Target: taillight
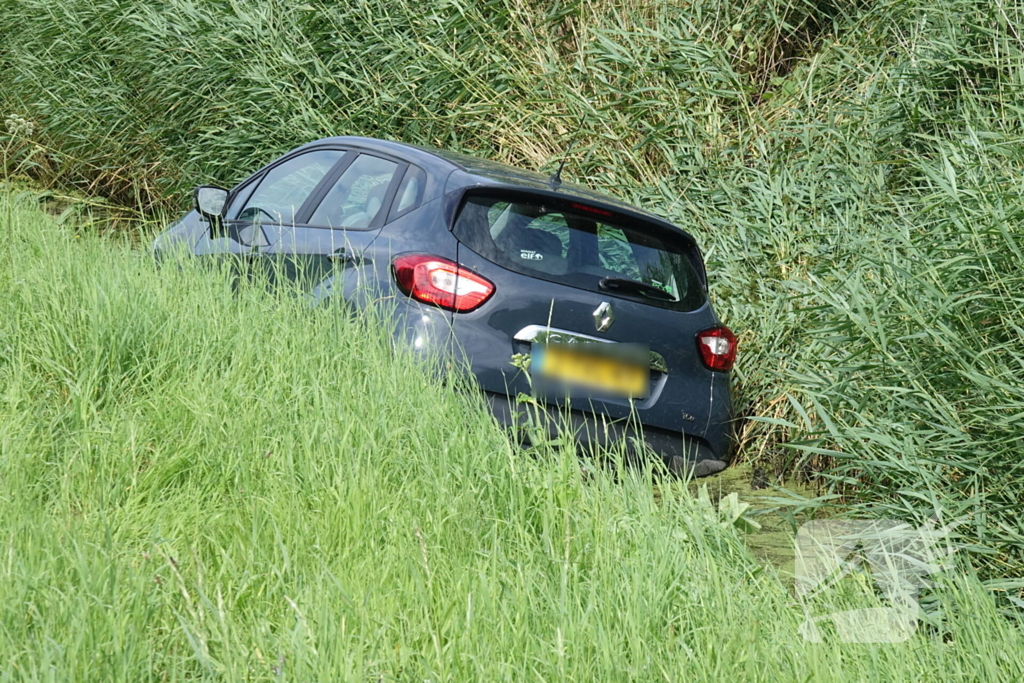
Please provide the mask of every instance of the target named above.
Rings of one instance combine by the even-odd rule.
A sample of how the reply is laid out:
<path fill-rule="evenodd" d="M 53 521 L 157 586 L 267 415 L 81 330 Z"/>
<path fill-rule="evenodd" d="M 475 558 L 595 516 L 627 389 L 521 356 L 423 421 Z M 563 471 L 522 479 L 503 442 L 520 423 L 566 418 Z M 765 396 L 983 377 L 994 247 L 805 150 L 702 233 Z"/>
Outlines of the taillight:
<path fill-rule="evenodd" d="M 411 254 L 397 257 L 393 262 L 393 272 L 399 288 L 406 294 L 420 301 L 458 312 L 468 312 L 480 306 L 495 292 L 495 286 L 490 281 L 448 259 L 426 254 Z"/>
<path fill-rule="evenodd" d="M 728 371 L 733 367 L 737 353 L 737 344 L 735 335 L 726 326 L 720 326 L 700 332 L 697 336 L 697 344 L 704 363 L 709 369 L 719 371 Z"/>
<path fill-rule="evenodd" d="M 570 206 L 575 209 L 607 217 L 614 217 L 614 213 L 610 211 L 591 206 L 584 205 L 576 203 L 571 203 Z"/>

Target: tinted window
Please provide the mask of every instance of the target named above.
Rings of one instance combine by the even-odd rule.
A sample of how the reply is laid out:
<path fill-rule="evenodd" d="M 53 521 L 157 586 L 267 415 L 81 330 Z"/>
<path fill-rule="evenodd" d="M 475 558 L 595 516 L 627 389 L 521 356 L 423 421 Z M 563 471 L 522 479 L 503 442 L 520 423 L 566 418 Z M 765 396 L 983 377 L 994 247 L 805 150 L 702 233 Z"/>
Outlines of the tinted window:
<path fill-rule="evenodd" d="M 656 306 L 681 310 L 694 310 L 705 302 L 704 290 L 693 265 L 694 248 L 684 236 L 675 234 L 661 226 L 566 200 L 550 200 L 546 198 L 504 198 L 496 196 L 470 196 L 464 202 L 455 226 L 456 235 L 462 242 L 487 259 L 512 270 L 536 277 L 613 295 L 634 298 Z"/>
<path fill-rule="evenodd" d="M 398 167 L 396 163 L 376 157 L 362 154 L 350 165 L 323 199 L 310 219 L 310 225 L 328 227 L 357 229 L 370 227 L 383 209 L 386 193 Z"/>
<path fill-rule="evenodd" d="M 297 211 L 328 172 L 345 153 L 335 150 L 319 150 L 300 155 L 280 164 L 268 171 L 245 205 L 238 217 L 244 220 L 269 220 L 287 225 L 294 224 Z"/>
<path fill-rule="evenodd" d="M 426 174 L 416 166 L 410 166 L 407 171 L 398 189 L 393 207 L 390 216 L 395 217 L 418 206 L 422 200 L 424 190 L 426 182 Z"/>
<path fill-rule="evenodd" d="M 238 189 L 225 209 L 224 214 L 228 219 L 234 219 L 240 211 L 259 182 L 259 179 L 257 179 Z"/>

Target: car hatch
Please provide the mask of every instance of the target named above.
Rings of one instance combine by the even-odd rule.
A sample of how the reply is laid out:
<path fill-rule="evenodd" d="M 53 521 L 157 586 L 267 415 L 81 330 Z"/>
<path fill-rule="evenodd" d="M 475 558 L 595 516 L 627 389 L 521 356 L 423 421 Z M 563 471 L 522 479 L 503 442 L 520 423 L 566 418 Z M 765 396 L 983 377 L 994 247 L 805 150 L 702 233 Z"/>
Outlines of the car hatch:
<path fill-rule="evenodd" d="M 484 390 L 512 394 L 532 392 L 530 378 L 511 365 L 513 354 L 534 354 L 541 343 L 568 345 L 583 343 L 647 345 L 649 354 L 649 386 L 640 398 L 601 396 L 604 411 L 624 417 L 632 407 L 645 412 L 645 420 L 668 429 L 682 429 L 681 422 L 705 409 L 710 377 L 696 350 L 696 334 L 717 323 L 708 304 L 699 253 L 686 234 L 654 225 L 645 219 L 571 198 L 503 190 L 478 190 L 464 197 L 453 229 L 460 242 L 458 262 L 494 282 L 495 294 L 480 310 L 456 317 L 454 332 Z"/>

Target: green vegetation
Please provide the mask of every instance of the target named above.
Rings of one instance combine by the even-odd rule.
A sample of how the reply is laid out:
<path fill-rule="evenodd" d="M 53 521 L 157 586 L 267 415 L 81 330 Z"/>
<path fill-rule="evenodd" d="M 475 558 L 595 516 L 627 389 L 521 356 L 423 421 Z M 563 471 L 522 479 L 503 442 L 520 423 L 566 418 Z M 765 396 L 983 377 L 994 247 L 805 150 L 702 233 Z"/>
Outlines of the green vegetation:
<path fill-rule="evenodd" d="M 365 134 L 464 150 L 548 171 L 576 138 L 564 176 L 636 201 L 692 231 L 706 251 L 717 310 L 739 335 L 740 458 L 775 481 L 811 480 L 822 495 L 809 510 L 839 499 L 851 514 L 968 520 L 957 529 L 984 584 L 1008 607 L 1022 602 L 1024 494 L 1024 243 L 1024 8 L 998 0 L 610 2 L 375 0 L 352 3 L 209 0 L 0 0 L 0 161 L 8 172 L 150 213 L 183 208 L 188 188 L 203 181 L 230 184 L 291 146 L 326 135 Z M 695 501 L 667 495 L 659 508 L 641 483 L 580 485 L 568 460 L 515 458 L 470 401 L 430 385 L 421 369 L 398 358 L 371 322 L 346 323 L 251 293 L 226 298 L 224 282 L 158 272 L 120 243 L 82 237 L 24 208 L 1 212 L 0 488 L 12 559 L 3 563 L 5 669 L 39 677 L 49 670 L 140 677 L 143 670 L 267 677 L 281 654 L 297 678 L 331 678 L 330 669 L 395 678 L 540 677 L 822 676 L 829 668 L 865 678 L 992 677 L 1001 653 L 1019 652 L 1020 634 L 997 622 L 975 583 L 954 594 L 948 645 L 919 636 L 907 646 L 833 653 L 793 640 L 797 621 L 779 582 L 752 564 L 741 544 Z M 363 409 L 352 396 L 380 396 Z"/>
<path fill-rule="evenodd" d="M 47 183 L 71 185 L 134 207 L 182 207 L 191 185 L 209 181 L 230 184 L 292 145 L 330 134 L 366 134 L 463 149 L 549 171 L 571 140 L 579 139 L 566 174 L 659 211 L 697 235 L 708 257 L 718 309 L 740 336 L 743 354 L 735 376 L 747 419 L 741 427 L 741 458 L 765 468 L 772 481 L 812 475 L 860 512 L 923 520 L 940 508 L 947 520 L 971 515 L 963 530 L 987 576 L 1020 575 L 1024 559 L 1019 513 L 1024 490 L 1021 271 L 1024 57 L 1024 9 L 998 0 L 903 0 L 895 2 L 728 0 L 524 3 L 429 0 L 346 3 L 100 0 L 0 0 L 0 108 L 19 132 L 4 141 L 6 164 Z"/>
<path fill-rule="evenodd" d="M 625 680 L 939 680 L 1019 680 L 1024 674 L 1024 637 L 975 579 L 957 578 L 937 590 L 945 612 L 901 645 L 841 646 L 803 642 L 796 633 L 803 616 L 786 583 L 751 557 L 728 518 L 675 485 L 655 495 L 647 476 L 612 477 L 595 469 L 584 482 L 575 455 L 553 451 L 534 459 L 514 451 L 473 392 L 454 392 L 390 341 L 379 321 L 306 306 L 302 298 L 243 283 L 233 295 L 228 277 L 204 270 L 159 268 L 119 237 L 100 237 L 79 222 L 54 220 L 26 201 L 0 195 L 3 268 L 0 272 L 0 519 L 5 544 L 0 570 L 0 670 L 5 680 Z M 870 589 L 853 584 L 824 597 L 819 611 L 875 604 Z"/>

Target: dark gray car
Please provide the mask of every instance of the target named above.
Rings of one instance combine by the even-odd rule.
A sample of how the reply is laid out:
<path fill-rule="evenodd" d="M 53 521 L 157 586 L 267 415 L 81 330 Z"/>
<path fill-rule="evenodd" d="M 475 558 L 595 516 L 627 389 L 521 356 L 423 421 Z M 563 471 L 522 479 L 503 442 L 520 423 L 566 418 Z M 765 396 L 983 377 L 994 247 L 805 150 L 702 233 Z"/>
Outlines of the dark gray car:
<path fill-rule="evenodd" d="M 640 437 L 677 472 L 692 468 L 697 477 L 719 471 L 729 462 L 733 413 L 729 372 L 736 356 L 736 338 L 718 319 L 709 302 L 707 278 L 699 249 L 691 235 L 656 216 L 579 186 L 473 157 L 369 138 L 339 137 L 315 141 L 282 156 L 230 190 L 207 186 L 196 188 L 195 209 L 155 239 L 156 253 L 183 246 L 196 256 L 233 255 L 248 262 L 272 257 L 292 275 L 303 279 L 317 302 L 339 297 L 356 306 L 382 297 L 395 302 L 398 335 L 424 354 L 449 353 L 464 358 L 502 424 L 523 424 L 522 412 L 535 405 L 531 422 L 552 431 L 569 423 L 581 445 L 602 445 Z M 520 394 L 533 397 L 530 402 L 515 401 Z"/>

